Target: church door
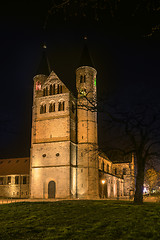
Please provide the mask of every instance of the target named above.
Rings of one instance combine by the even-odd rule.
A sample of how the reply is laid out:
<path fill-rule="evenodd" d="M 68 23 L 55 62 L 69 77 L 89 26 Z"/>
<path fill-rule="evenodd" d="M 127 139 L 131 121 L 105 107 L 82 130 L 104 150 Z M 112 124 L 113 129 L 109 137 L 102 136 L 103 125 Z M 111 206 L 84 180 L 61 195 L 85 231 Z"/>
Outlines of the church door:
<path fill-rule="evenodd" d="M 56 183 L 54 181 L 50 181 L 48 185 L 48 198 L 55 198 L 56 188 Z"/>

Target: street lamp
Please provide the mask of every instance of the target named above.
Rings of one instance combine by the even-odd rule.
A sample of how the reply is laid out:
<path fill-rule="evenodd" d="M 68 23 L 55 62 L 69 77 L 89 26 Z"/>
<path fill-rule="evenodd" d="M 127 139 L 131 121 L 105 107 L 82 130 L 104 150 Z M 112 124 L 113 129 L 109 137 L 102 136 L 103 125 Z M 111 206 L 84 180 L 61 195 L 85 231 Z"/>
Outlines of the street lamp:
<path fill-rule="evenodd" d="M 104 188 L 105 180 L 102 180 L 102 198 L 104 198 Z"/>

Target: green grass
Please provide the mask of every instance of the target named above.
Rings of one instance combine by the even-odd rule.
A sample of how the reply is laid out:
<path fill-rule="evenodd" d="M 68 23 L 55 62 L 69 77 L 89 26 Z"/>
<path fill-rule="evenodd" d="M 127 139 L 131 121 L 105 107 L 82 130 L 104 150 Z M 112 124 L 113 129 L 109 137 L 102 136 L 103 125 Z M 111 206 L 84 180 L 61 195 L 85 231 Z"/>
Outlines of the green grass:
<path fill-rule="evenodd" d="M 114 240 L 119 239 L 123 240 L 152 239 L 156 240 L 160 239 L 160 204 L 156 203 L 145 203 L 142 205 L 135 205 L 131 202 L 111 201 L 85 201 L 68 201 L 32 203 L 28 202 L 24 203 L 14 203 L 6 205 L 0 205 L 0 239 L 5 240 L 12 239 L 10 240 L 35 239 L 45 240 L 54 239 L 99 239 Z"/>

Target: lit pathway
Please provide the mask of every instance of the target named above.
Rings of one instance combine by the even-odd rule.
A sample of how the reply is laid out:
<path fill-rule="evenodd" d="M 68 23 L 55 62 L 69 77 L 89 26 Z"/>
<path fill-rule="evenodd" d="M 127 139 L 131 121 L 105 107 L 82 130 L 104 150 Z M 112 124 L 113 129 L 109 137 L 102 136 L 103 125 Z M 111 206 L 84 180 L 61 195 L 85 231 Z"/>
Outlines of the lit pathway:
<path fill-rule="evenodd" d="M 54 202 L 59 201 L 70 200 L 72 199 L 0 199 L 0 204 L 8 204 L 12 203 L 25 202 Z M 159 202 L 160 204 L 160 198 L 154 197 L 147 197 L 146 199 L 145 197 L 143 201 L 146 202 Z M 133 201 L 133 198 L 132 200 L 128 199 L 124 198 L 126 199 L 119 199 L 120 201 L 124 200 L 122 201 Z M 115 199 L 98 199 L 99 200 L 115 200 L 119 201 L 118 200 L 114 198 Z M 78 199 L 74 199 L 72 200 L 77 200 L 78 202 Z M 97 199 L 93 199 L 93 200 L 97 200 Z M 84 198 L 83 200 L 85 200 Z"/>

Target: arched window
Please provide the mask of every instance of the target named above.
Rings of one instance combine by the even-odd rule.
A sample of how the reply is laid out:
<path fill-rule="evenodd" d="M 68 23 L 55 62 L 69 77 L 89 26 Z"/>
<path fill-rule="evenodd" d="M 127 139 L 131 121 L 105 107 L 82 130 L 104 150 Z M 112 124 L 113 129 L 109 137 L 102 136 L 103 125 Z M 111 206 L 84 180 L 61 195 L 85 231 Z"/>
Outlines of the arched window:
<path fill-rule="evenodd" d="M 117 173 L 117 168 L 115 168 L 115 176 Z"/>
<path fill-rule="evenodd" d="M 50 103 L 49 106 L 49 112 L 55 112 L 55 103 Z"/>
<path fill-rule="evenodd" d="M 40 108 L 40 114 L 44 113 L 43 112 L 43 105 L 41 105 Z"/>
<path fill-rule="evenodd" d="M 63 101 L 61 102 L 59 102 L 58 105 L 58 111 L 64 111 L 65 107 L 65 102 Z"/>
<path fill-rule="evenodd" d="M 58 105 L 58 111 L 61 111 L 61 102 L 59 102 Z"/>
<path fill-rule="evenodd" d="M 80 79 L 80 83 L 85 83 L 86 81 L 86 75 L 82 76 L 81 74 Z"/>
<path fill-rule="evenodd" d="M 53 103 L 52 106 L 52 112 L 55 112 L 55 103 Z"/>
<path fill-rule="evenodd" d="M 43 92 L 43 96 L 47 95 L 46 94 L 46 89 L 44 87 Z"/>
<path fill-rule="evenodd" d="M 80 79 L 80 83 L 84 82 L 83 81 L 83 76 L 81 74 Z"/>
<path fill-rule="evenodd" d="M 46 113 L 46 104 L 42 104 L 40 107 L 40 114 Z"/>
<path fill-rule="evenodd" d="M 46 113 L 46 103 L 43 107 L 43 112 Z"/>
<path fill-rule="evenodd" d="M 64 111 L 65 106 L 65 102 L 62 102 L 62 111 Z"/>
<path fill-rule="evenodd" d="M 52 103 L 50 103 L 49 106 L 49 112 L 52 112 Z"/>

